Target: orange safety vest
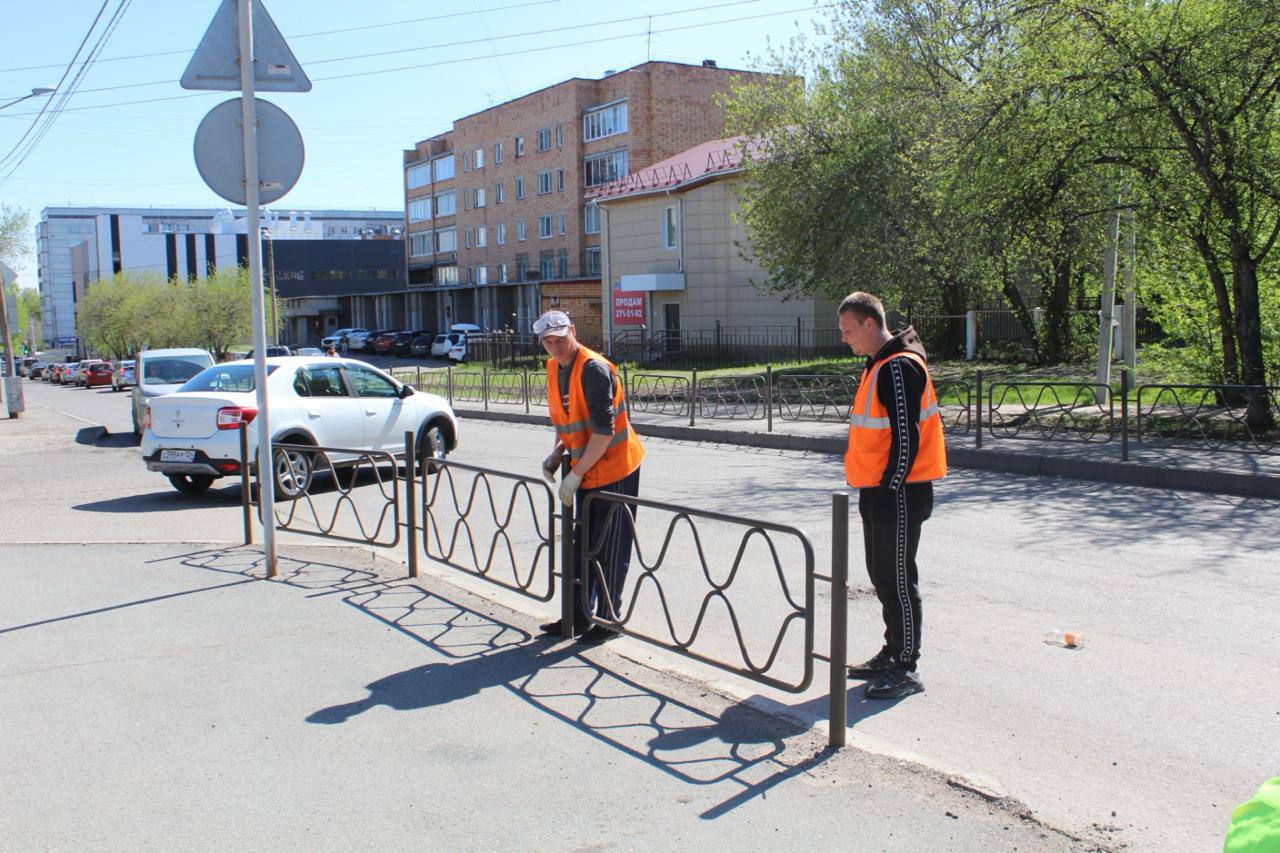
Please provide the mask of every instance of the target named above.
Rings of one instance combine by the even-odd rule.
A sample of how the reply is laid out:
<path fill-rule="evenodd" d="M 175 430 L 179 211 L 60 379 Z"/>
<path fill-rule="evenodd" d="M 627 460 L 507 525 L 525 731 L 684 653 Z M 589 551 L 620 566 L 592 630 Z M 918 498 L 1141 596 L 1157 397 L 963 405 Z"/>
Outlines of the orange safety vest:
<path fill-rule="evenodd" d="M 622 480 L 640 466 L 645 453 L 637 434 L 630 426 L 622 384 L 615 366 L 601 355 L 580 344 L 569 378 L 569 409 L 563 407 L 557 362 L 553 359 L 547 361 L 547 399 L 550 416 L 560 440 L 568 450 L 573 461 L 578 461 L 584 454 L 591 432 L 589 409 L 582 388 L 582 371 L 588 359 L 600 360 L 607 364 L 613 376 L 615 391 L 612 403 L 614 415 L 614 435 L 605 453 L 583 477 L 582 488 L 598 488 Z"/>
<path fill-rule="evenodd" d="M 932 481 L 945 477 L 947 473 L 945 447 L 941 416 L 934 387 L 923 358 L 909 350 L 886 357 L 863 371 L 849 416 L 850 426 L 845 462 L 846 481 L 851 487 L 864 488 L 880 486 L 889 458 L 891 446 L 890 423 L 887 411 L 875 392 L 879 370 L 893 358 L 902 357 L 912 359 L 925 369 L 926 382 L 921 400 L 919 427 L 920 441 L 917 455 L 906 479 L 908 483 Z"/>

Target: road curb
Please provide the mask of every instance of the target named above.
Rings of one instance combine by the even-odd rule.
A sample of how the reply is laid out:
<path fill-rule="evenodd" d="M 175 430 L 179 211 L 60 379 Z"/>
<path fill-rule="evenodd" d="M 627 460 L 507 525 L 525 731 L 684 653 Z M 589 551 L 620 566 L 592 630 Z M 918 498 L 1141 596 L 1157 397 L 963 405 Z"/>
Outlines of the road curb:
<path fill-rule="evenodd" d="M 1226 472 L 1192 468 L 1174 468 L 1135 463 L 1123 463 L 1084 459 L 1074 456 L 1057 456 L 948 446 L 948 464 L 958 467 L 1043 477 L 1054 477 L 1153 488 L 1196 491 L 1251 498 L 1280 499 L 1280 477 Z M 813 452 L 842 455 L 846 449 L 844 439 L 779 433 L 749 433 L 741 431 L 643 423 L 634 423 L 639 435 L 681 441 L 717 443 L 766 449 Z M 544 415 L 461 409 L 454 409 L 458 417 L 495 422 L 511 422 L 549 426 L 549 419 Z"/>

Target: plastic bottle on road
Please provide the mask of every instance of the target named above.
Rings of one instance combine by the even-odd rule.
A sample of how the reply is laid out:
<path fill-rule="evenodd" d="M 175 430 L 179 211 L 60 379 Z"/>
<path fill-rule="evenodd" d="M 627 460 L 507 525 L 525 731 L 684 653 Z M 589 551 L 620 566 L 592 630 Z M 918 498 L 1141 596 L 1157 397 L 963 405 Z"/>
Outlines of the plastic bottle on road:
<path fill-rule="evenodd" d="M 1055 645 L 1068 648 L 1078 648 L 1083 646 L 1083 637 L 1079 632 L 1073 631 L 1055 630 L 1047 633 L 1044 638 L 1045 644 Z"/>

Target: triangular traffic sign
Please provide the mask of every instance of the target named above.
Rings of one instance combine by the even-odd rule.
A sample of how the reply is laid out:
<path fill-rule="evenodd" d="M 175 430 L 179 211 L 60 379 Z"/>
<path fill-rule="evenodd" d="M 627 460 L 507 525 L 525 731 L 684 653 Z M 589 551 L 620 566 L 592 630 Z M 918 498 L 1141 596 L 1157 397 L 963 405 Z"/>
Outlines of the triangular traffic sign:
<path fill-rule="evenodd" d="M 223 0 L 182 76 L 180 84 L 184 89 L 232 91 L 240 91 L 239 40 L 237 0 Z M 256 91 L 293 92 L 310 92 L 311 84 L 261 0 L 252 0 L 253 43 Z"/>

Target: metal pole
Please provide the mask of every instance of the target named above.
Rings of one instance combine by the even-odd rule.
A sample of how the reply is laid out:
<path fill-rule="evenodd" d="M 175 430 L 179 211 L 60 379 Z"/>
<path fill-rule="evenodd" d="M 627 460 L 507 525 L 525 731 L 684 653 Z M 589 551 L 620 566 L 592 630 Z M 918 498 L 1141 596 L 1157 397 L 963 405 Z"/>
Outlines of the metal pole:
<path fill-rule="evenodd" d="M 1134 282 L 1136 255 L 1136 233 L 1133 210 L 1131 206 L 1125 213 L 1125 229 L 1126 259 L 1123 280 L 1123 294 L 1124 302 L 1122 314 L 1122 339 L 1124 343 L 1123 358 L 1126 367 L 1131 371 L 1136 371 L 1136 312 L 1137 306 Z"/>
<path fill-rule="evenodd" d="M 1120 213 L 1118 209 L 1113 213 L 1107 230 L 1104 257 L 1103 279 L 1100 300 L 1098 348 L 1096 362 L 1095 401 L 1100 404 L 1105 401 L 1104 395 L 1110 391 L 1104 391 L 1102 386 L 1109 386 L 1112 355 L 1112 348 L 1118 240 Z M 1124 190 L 1120 194 L 1120 203 L 1124 203 Z"/>
<path fill-rule="evenodd" d="M 773 424 L 773 373 L 771 365 L 766 365 L 766 408 L 767 432 L 772 432 Z"/>
<path fill-rule="evenodd" d="M 488 374 L 487 367 L 482 366 L 482 388 L 483 406 L 485 411 L 489 411 L 489 397 Z"/>
<path fill-rule="evenodd" d="M 561 610 L 562 636 L 567 639 L 573 637 L 574 607 L 574 598 L 576 594 L 574 550 L 573 545 L 575 522 L 573 505 L 566 506 L 562 504 L 560 508 L 561 530 Z M 570 455 L 566 452 L 562 458 L 561 478 L 567 476 L 571 469 Z"/>
<path fill-rule="evenodd" d="M 257 122 L 254 89 L 254 69 L 252 19 L 252 0 L 238 0 L 242 127 L 245 164 L 246 234 L 259 237 L 248 240 L 250 285 L 253 315 L 254 370 L 257 406 L 259 496 L 263 528 L 263 549 L 267 577 L 274 578 L 277 574 L 277 560 L 274 517 L 274 483 L 269 412 L 266 386 L 264 306 L 260 228 Z"/>
<path fill-rule="evenodd" d="M 271 335 L 273 343 L 277 345 L 280 343 L 279 338 L 278 304 L 276 278 L 274 263 L 274 241 L 268 230 L 268 253 L 269 275 L 271 290 Z"/>
<path fill-rule="evenodd" d="M 982 418 L 983 404 L 983 391 L 982 370 L 977 370 L 975 378 L 975 405 L 974 412 L 975 434 L 975 446 L 978 450 L 982 448 L 982 430 L 983 422 Z"/>
<path fill-rule="evenodd" d="M 529 372 L 527 368 L 524 368 L 522 374 L 522 389 L 525 413 L 529 415 L 530 409 L 530 397 Z"/>
<path fill-rule="evenodd" d="M 406 431 L 404 435 L 405 457 L 407 541 L 409 578 L 418 578 L 417 503 L 416 482 L 417 478 L 415 437 L 413 431 Z"/>
<path fill-rule="evenodd" d="M 453 404 L 453 390 L 452 369 L 452 365 L 448 365 L 446 369 L 447 371 L 447 398 L 451 408 Z"/>
<path fill-rule="evenodd" d="M 251 491 L 249 471 L 249 459 L 247 429 L 247 424 L 242 422 L 238 428 L 239 436 L 240 458 L 242 518 L 244 545 L 253 545 L 253 538 L 250 507 L 250 499 Z"/>
<path fill-rule="evenodd" d="M 631 391 L 631 386 L 629 380 L 628 368 L 625 362 L 622 366 L 623 390 L 624 404 L 629 424 L 631 417 L 630 403 Z"/>
<path fill-rule="evenodd" d="M 689 402 L 689 427 L 695 426 L 695 414 L 697 402 L 697 367 L 692 369 L 690 385 Z"/>
<path fill-rule="evenodd" d="M 1120 372 L 1121 396 L 1121 453 L 1122 461 L 1128 461 L 1129 453 L 1129 421 L 1128 396 L 1130 383 L 1129 372 L 1127 368 L 1122 368 Z"/>
<path fill-rule="evenodd" d="M 14 348 L 9 329 L 8 314 L 3 285 L 0 285 L 0 331 L 5 349 L 3 371 L 7 382 L 19 382 L 19 393 L 21 393 L 20 379 L 18 374 Z M 17 419 L 21 417 L 21 412 L 16 410 L 8 410 L 9 418 Z M 6 400 L 0 402 L 7 410 L 8 405 L 6 392 Z M 0 278 L 1 283 L 4 278 Z"/>
<path fill-rule="evenodd" d="M 849 497 L 846 492 L 835 492 L 832 496 L 831 636 L 830 643 L 829 726 L 829 748 L 845 747 L 846 734 L 848 674 L 847 669 L 848 553 Z"/>

